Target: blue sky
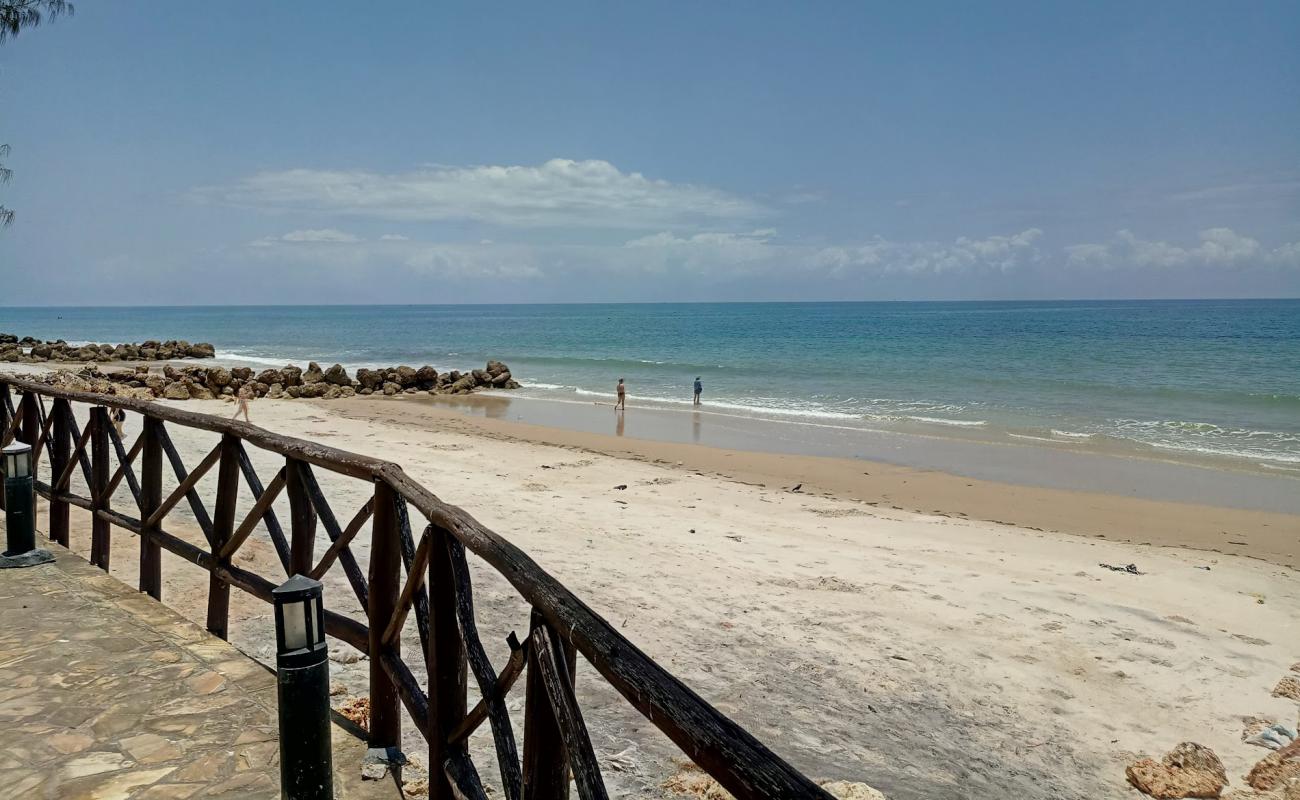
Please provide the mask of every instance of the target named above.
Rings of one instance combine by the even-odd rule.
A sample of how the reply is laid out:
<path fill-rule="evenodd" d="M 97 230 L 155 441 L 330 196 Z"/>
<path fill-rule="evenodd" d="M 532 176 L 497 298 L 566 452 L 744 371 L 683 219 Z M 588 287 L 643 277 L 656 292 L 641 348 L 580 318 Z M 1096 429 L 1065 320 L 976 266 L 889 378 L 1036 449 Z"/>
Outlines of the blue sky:
<path fill-rule="evenodd" d="M 1300 5 L 1293 2 L 991 3 L 394 3 L 361 15 L 356 4 L 81 2 L 75 14 L 0 44 L 0 141 L 9 142 L 14 179 L 0 197 L 19 217 L 0 237 L 6 304 L 421 302 L 1300 296 Z"/>

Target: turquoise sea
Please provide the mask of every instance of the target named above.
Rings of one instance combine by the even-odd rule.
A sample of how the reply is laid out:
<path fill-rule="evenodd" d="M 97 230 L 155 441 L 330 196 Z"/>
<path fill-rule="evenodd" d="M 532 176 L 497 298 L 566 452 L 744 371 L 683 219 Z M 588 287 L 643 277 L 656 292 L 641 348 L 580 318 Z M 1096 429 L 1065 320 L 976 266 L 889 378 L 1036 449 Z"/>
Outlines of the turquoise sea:
<path fill-rule="evenodd" d="M 820 425 L 894 430 L 934 436 L 1105 449 L 1175 460 L 1213 460 L 1254 469 L 1300 472 L 1300 300 L 1225 301 L 929 302 L 835 303 L 99 308 L 0 308 L 0 332 L 77 341 L 133 341 L 174 338 L 213 342 L 222 358 L 256 364 L 335 360 L 349 367 L 428 363 L 440 368 L 477 367 L 491 357 L 507 362 L 530 395 L 584 403 L 610 401 L 617 378 L 626 379 L 631 403 L 689 410 L 692 381 L 700 375 L 708 411 Z"/>

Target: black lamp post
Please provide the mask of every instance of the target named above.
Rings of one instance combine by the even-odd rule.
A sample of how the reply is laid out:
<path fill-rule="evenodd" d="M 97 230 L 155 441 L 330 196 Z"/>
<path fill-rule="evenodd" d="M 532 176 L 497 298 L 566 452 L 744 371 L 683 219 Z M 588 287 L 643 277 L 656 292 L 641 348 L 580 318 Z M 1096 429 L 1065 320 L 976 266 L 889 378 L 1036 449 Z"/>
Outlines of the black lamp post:
<path fill-rule="evenodd" d="M 53 555 L 48 551 L 35 548 L 35 508 L 34 477 L 32 473 L 32 447 L 24 442 L 15 442 L 3 448 L 3 458 L 7 549 L 0 557 L 0 568 L 24 567 L 53 561 Z"/>
<path fill-rule="evenodd" d="M 277 647 L 278 698 L 282 800 L 333 800 L 329 691 L 328 652 L 325 638 L 322 600 L 323 584 L 298 573 L 273 591 Z"/>

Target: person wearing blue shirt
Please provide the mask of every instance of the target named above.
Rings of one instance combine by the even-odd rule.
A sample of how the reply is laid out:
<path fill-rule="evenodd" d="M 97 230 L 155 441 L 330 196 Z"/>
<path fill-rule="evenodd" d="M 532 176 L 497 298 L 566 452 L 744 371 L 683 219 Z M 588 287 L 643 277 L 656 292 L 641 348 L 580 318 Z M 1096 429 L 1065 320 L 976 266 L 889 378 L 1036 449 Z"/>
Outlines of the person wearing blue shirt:
<path fill-rule="evenodd" d="M 694 405 L 701 405 L 702 384 L 701 379 L 698 375 L 694 382 Z"/>

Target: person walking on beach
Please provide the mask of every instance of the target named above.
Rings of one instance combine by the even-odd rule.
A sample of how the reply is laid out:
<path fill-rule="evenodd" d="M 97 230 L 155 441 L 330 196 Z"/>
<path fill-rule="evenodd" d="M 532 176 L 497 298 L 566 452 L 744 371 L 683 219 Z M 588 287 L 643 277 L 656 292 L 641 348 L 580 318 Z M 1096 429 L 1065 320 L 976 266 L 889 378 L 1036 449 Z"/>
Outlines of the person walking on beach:
<path fill-rule="evenodd" d="M 694 405 L 701 405 L 702 384 L 700 376 L 697 376 L 694 382 L 694 397 L 693 401 Z"/>
<path fill-rule="evenodd" d="M 616 388 L 617 398 L 615 406 L 615 410 L 625 410 L 626 394 L 624 379 L 620 378 Z"/>
<path fill-rule="evenodd" d="M 112 423 L 120 439 L 124 436 L 124 423 L 127 415 L 123 409 L 117 408 L 112 410 L 111 415 Z"/>
<path fill-rule="evenodd" d="M 247 383 L 240 387 L 237 396 L 237 408 L 235 413 L 232 417 L 232 421 L 237 419 L 241 411 L 245 417 L 245 421 L 251 423 L 249 415 L 249 400 L 252 394 L 251 387 Z"/>

